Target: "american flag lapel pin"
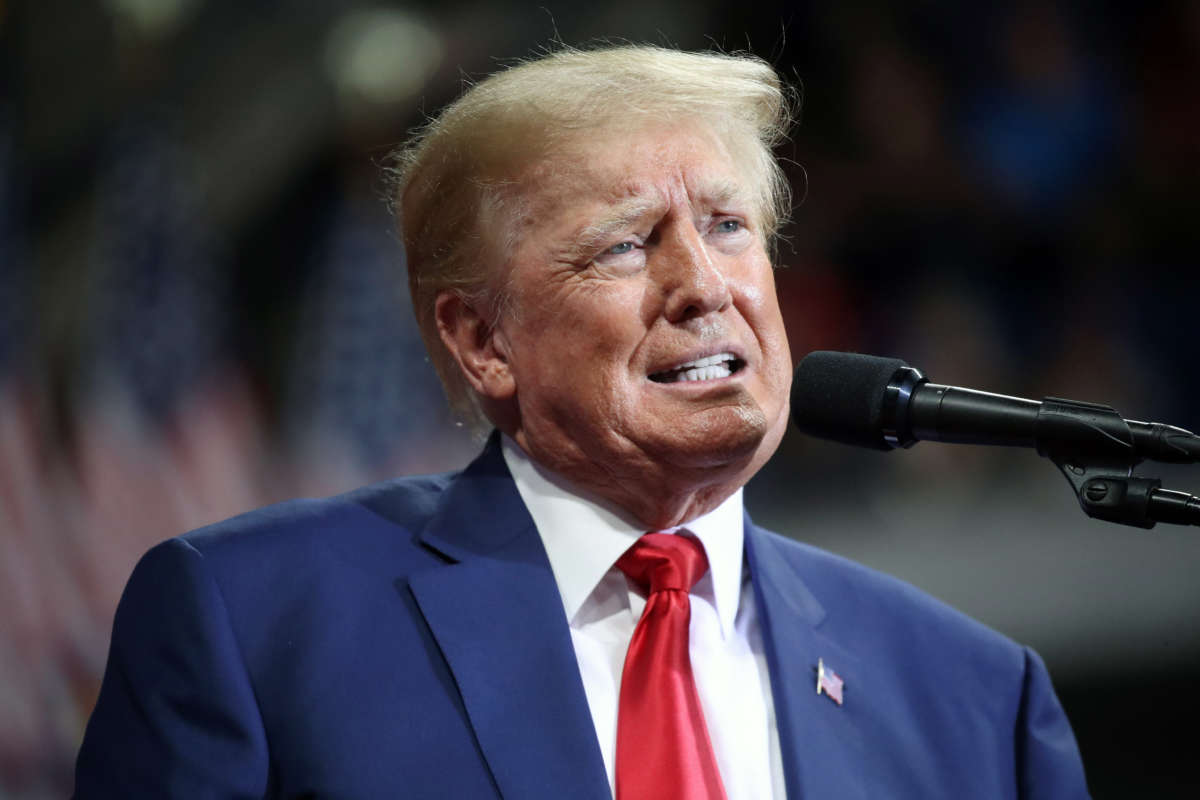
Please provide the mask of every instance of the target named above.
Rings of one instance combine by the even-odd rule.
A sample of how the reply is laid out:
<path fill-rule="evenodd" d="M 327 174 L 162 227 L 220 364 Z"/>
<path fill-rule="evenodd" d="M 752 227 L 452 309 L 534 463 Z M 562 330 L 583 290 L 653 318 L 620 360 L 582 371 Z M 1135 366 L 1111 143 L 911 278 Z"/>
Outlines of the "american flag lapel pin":
<path fill-rule="evenodd" d="M 844 683 L 840 676 L 824 666 L 823 659 L 818 659 L 816 691 L 818 695 L 824 693 L 832 700 L 840 706 L 843 704 L 843 693 Z"/>

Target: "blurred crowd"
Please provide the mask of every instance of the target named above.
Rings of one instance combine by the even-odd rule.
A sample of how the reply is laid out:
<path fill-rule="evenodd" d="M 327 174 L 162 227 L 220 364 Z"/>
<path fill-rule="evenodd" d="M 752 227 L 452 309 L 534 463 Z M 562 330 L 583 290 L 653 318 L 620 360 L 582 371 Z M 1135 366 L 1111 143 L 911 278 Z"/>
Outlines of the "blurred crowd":
<path fill-rule="evenodd" d="M 73 757 L 101 677 L 116 600 L 137 557 L 161 539 L 287 496 L 328 494 L 396 474 L 452 469 L 468 460 L 477 445 L 448 414 L 409 309 L 402 261 L 380 179 L 389 148 L 468 79 L 556 40 L 576 45 L 604 36 L 698 48 L 748 49 L 774 63 L 803 96 L 801 119 L 784 152 L 798 205 L 778 249 L 779 289 L 795 358 L 817 348 L 901 356 L 940 381 L 1033 396 L 1053 394 L 1112 403 L 1126 415 L 1200 428 L 1197 327 L 1200 161 L 1200 3 L 762 3 L 753 9 L 712 2 L 613 2 L 600 11 L 511 3 L 339 3 L 310 0 L 7 3 L 0 0 L 0 719 L 0 798 L 62 797 L 70 790 Z M 793 473 L 826 469 L 785 448 Z"/>

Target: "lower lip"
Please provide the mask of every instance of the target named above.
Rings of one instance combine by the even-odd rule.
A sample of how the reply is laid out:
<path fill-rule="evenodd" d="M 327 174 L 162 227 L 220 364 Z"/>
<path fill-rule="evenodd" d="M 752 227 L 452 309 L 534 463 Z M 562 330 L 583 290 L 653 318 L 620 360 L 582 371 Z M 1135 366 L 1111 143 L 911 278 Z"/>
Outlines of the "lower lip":
<path fill-rule="evenodd" d="M 740 382 L 742 377 L 747 373 L 748 369 L 743 366 L 740 370 L 724 377 L 706 380 L 678 381 L 664 383 L 653 381 L 647 378 L 647 382 L 654 387 L 675 392 L 683 392 L 691 394 L 701 394 L 708 390 L 725 388 L 734 383 Z"/>

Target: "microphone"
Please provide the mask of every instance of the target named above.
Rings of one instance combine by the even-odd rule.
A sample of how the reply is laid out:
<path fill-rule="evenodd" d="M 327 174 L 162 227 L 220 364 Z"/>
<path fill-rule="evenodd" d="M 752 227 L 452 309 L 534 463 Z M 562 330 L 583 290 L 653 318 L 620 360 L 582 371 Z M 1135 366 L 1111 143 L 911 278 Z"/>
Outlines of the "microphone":
<path fill-rule="evenodd" d="M 791 398 L 793 424 L 807 434 L 847 444 L 882 450 L 909 447 L 917 441 L 928 441 L 1030 447 L 1055 460 L 1126 460 L 1129 466 L 1146 459 L 1174 463 L 1200 462 L 1200 437 L 1176 426 L 1123 419 L 1109 406 L 1052 398 L 1039 401 L 928 382 L 921 372 L 898 359 L 828 351 L 815 351 L 803 358 L 795 372 Z"/>
<path fill-rule="evenodd" d="M 1200 526 L 1200 497 L 1161 488 L 1161 479 L 1133 476 L 1133 466 L 1146 459 L 1176 463 L 1200 462 L 1200 437 L 1176 426 L 1123 419 L 1112 407 L 1049 397 L 1039 401 L 930 383 L 920 371 L 897 359 L 817 350 L 804 358 L 795 372 L 791 398 L 792 420 L 798 429 L 815 437 L 881 450 L 909 447 L 919 440 L 1030 447 L 1053 461 L 1071 484 L 1085 513 L 1094 518 L 1150 529 L 1157 521 Z"/>

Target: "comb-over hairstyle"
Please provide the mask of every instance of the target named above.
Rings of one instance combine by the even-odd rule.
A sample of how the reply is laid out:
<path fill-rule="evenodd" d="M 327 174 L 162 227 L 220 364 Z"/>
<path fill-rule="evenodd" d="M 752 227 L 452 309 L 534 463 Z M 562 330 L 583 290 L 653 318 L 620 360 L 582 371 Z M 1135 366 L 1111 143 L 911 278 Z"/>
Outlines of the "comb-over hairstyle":
<path fill-rule="evenodd" d="M 473 391 L 439 337 L 435 315 L 435 299 L 444 290 L 456 291 L 492 324 L 504 309 L 504 267 L 514 246 L 521 205 L 519 178 L 523 169 L 549 156 L 565 144 L 577 144 L 604 133 L 631 128 L 637 120 L 686 124 L 713 132 L 731 149 L 756 199 L 757 223 L 769 246 L 790 209 L 789 186 L 772 153 L 791 125 L 789 96 L 772 67 L 754 56 L 683 52 L 660 47 L 624 45 L 582 50 L 564 48 L 500 71 L 471 87 L 392 154 L 393 199 L 406 254 L 410 292 L 422 336 L 453 409 L 473 427 L 487 425 Z"/>

